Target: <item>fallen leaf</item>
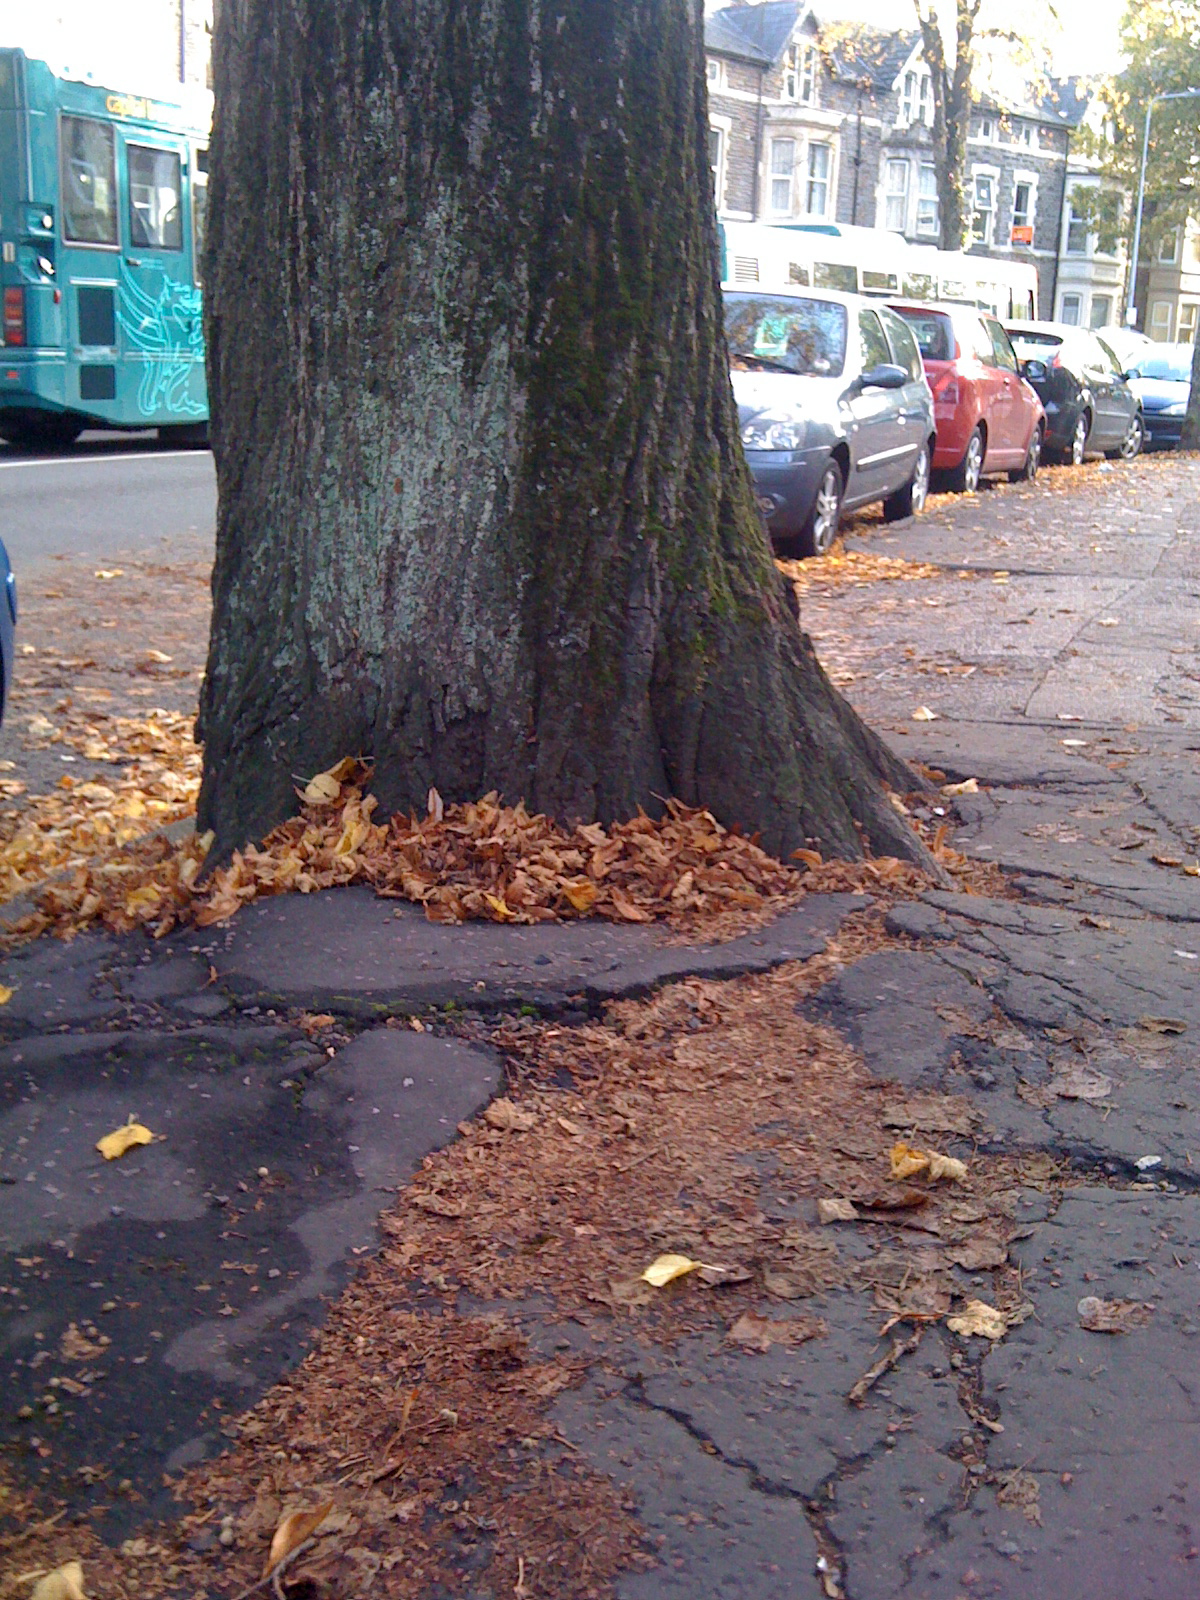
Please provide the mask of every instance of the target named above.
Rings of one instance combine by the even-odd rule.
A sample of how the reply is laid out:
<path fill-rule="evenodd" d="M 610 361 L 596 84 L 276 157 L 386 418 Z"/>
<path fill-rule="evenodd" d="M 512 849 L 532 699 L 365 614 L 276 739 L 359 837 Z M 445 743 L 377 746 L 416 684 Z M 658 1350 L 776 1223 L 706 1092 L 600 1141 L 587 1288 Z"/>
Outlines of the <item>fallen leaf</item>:
<path fill-rule="evenodd" d="M 172 663 L 174 658 L 172 656 L 154 648 L 150 648 L 143 652 L 145 658 L 159 664 L 168 664 Z"/>
<path fill-rule="evenodd" d="M 1082 916 L 1081 921 L 1082 925 L 1106 931 L 1111 930 L 1113 925 L 1110 920 L 1100 915 L 1088 913 Z"/>
<path fill-rule="evenodd" d="M 851 1200 L 843 1198 L 822 1198 L 817 1201 L 818 1220 L 821 1224 L 826 1225 L 838 1222 L 856 1221 L 859 1214 Z"/>
<path fill-rule="evenodd" d="M 823 859 L 819 851 L 803 848 L 798 848 L 792 852 L 792 858 L 800 861 L 811 868 L 817 868 L 823 865 Z"/>
<path fill-rule="evenodd" d="M 968 1300 L 963 1312 L 947 1318 L 947 1327 L 953 1332 L 965 1337 L 974 1336 L 985 1337 L 996 1342 L 1003 1337 L 1008 1325 L 1002 1312 L 979 1299 Z"/>
<path fill-rule="evenodd" d="M 1085 1330 L 1111 1334 L 1122 1334 L 1146 1324 L 1152 1315 L 1153 1307 L 1146 1303 L 1129 1300 L 1106 1300 L 1092 1295 L 1078 1300 L 1077 1309 L 1080 1324 Z"/>
<path fill-rule="evenodd" d="M 154 1136 L 150 1130 L 143 1125 L 131 1119 L 128 1123 L 100 1139 L 95 1147 L 106 1161 L 118 1159 L 135 1147 L 147 1145 L 153 1142 Z"/>
<path fill-rule="evenodd" d="M 1138 1026 L 1148 1032 L 1160 1035 L 1183 1035 L 1187 1030 L 1187 1024 L 1183 1020 L 1149 1015 L 1143 1015 L 1138 1020 Z"/>
<path fill-rule="evenodd" d="M 811 1290 L 807 1284 L 789 1273 L 765 1269 L 763 1273 L 763 1286 L 767 1294 L 774 1298 L 786 1300 L 794 1300 L 807 1297 Z"/>
<path fill-rule="evenodd" d="M 0 984 L 0 1006 L 7 1005 L 13 997 L 15 991 L 11 988 Z"/>
<path fill-rule="evenodd" d="M 922 722 L 931 722 L 935 720 L 939 720 L 938 714 L 926 706 L 920 705 L 912 714 L 911 720 Z"/>
<path fill-rule="evenodd" d="M 645 1269 L 641 1275 L 641 1280 L 656 1288 L 661 1288 L 678 1279 L 700 1269 L 702 1263 L 682 1255 L 669 1253 L 660 1256 Z"/>
<path fill-rule="evenodd" d="M 311 1537 L 333 1509 L 333 1501 L 328 1501 L 315 1509 L 306 1511 L 295 1511 L 284 1517 L 278 1525 L 273 1536 L 262 1576 L 267 1578 Z"/>
<path fill-rule="evenodd" d="M 1008 1247 L 996 1240 L 986 1237 L 979 1237 L 947 1249 L 946 1259 L 968 1271 L 991 1270 L 1004 1266 L 1008 1259 Z"/>
<path fill-rule="evenodd" d="M 946 797 L 952 797 L 975 794 L 979 792 L 978 781 L 972 777 L 961 782 L 944 785 L 941 790 L 942 795 Z"/>
<path fill-rule="evenodd" d="M 1200 877 L 1200 859 L 1198 861 L 1184 865 L 1182 870 L 1187 875 L 1193 877 Z"/>
<path fill-rule="evenodd" d="M 299 792 L 302 799 L 307 806 L 320 807 L 332 804 L 338 800 L 341 794 L 342 785 L 330 772 L 315 775 Z"/>
<path fill-rule="evenodd" d="M 443 821 L 445 809 L 443 800 L 436 788 L 431 787 L 428 792 L 427 801 L 427 814 L 434 822 L 439 824 Z"/>
<path fill-rule="evenodd" d="M 1064 748 L 1073 749 L 1077 749 L 1086 747 L 1089 741 L 1075 738 L 1067 738 L 1060 741 Z"/>
<path fill-rule="evenodd" d="M 584 878 L 565 882 L 563 886 L 563 894 L 573 908 L 582 914 L 590 909 L 597 897 L 597 886 L 589 879 Z"/>
<path fill-rule="evenodd" d="M 1099 1102 L 1109 1099 L 1113 1088 L 1112 1078 L 1081 1063 L 1073 1063 L 1052 1079 L 1049 1088 L 1061 1098 Z"/>
<path fill-rule="evenodd" d="M 41 1577 L 32 1590 L 28 1600 L 84 1600 L 82 1564 L 78 1561 L 69 1561 Z"/>
<path fill-rule="evenodd" d="M 500 1097 L 490 1103 L 483 1113 L 484 1119 L 492 1128 L 507 1132 L 532 1130 L 537 1124 L 538 1118 L 532 1113 L 520 1110 L 509 1098 Z"/>
<path fill-rule="evenodd" d="M 1183 865 L 1181 858 L 1164 854 L 1153 853 L 1150 858 L 1152 862 L 1160 866 L 1168 868 L 1178 868 Z"/>
<path fill-rule="evenodd" d="M 1043 1525 L 1039 1499 L 1039 1486 L 1036 1477 L 1024 1470 L 1017 1469 L 1005 1474 L 1001 1479 L 996 1491 L 996 1500 L 998 1505 L 1020 1510 L 1029 1522 L 1038 1526 Z"/>
<path fill-rule="evenodd" d="M 758 1313 L 746 1312 L 741 1315 L 729 1330 L 727 1337 L 730 1342 L 759 1353 L 767 1353 L 772 1344 L 793 1345 L 826 1335 L 829 1329 L 821 1318 L 806 1316 L 780 1321 L 774 1321 Z"/>
<path fill-rule="evenodd" d="M 929 1175 L 932 1181 L 944 1180 L 958 1182 L 965 1181 L 968 1175 L 967 1165 L 959 1159 L 931 1151 L 929 1159 Z"/>
<path fill-rule="evenodd" d="M 1106 628 L 1118 626 L 1120 623 L 1120 619 L 1112 617 L 1098 619 L 1098 625 Z"/>
<path fill-rule="evenodd" d="M 697 1280 L 707 1287 L 718 1287 L 751 1281 L 752 1275 L 748 1269 L 738 1266 L 703 1265 L 699 1267 L 696 1274 Z"/>
<path fill-rule="evenodd" d="M 99 569 L 94 572 L 94 577 L 101 581 L 109 581 L 124 576 L 124 569 Z"/>
<path fill-rule="evenodd" d="M 926 1152 L 913 1148 L 903 1141 L 898 1141 L 892 1148 L 890 1154 L 891 1176 L 898 1181 L 926 1172 L 931 1180 L 964 1181 L 968 1174 L 966 1165 L 960 1160 L 934 1152 Z"/>

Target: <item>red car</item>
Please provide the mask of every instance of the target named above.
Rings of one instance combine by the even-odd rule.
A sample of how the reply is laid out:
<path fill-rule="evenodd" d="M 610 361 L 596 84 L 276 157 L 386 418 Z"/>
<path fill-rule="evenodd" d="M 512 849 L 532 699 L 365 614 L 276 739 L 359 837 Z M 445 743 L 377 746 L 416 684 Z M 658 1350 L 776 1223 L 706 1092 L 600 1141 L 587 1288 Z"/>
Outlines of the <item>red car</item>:
<path fill-rule="evenodd" d="M 966 306 L 893 303 L 892 308 L 908 323 L 916 336 L 934 403 L 936 439 L 932 466 L 956 491 L 974 492 L 981 477 L 1007 472 L 1011 481 L 1034 479 L 1040 463 L 1045 429 L 1045 412 L 1038 396 L 1021 375 L 1019 362 L 1005 329 L 991 314 Z"/>

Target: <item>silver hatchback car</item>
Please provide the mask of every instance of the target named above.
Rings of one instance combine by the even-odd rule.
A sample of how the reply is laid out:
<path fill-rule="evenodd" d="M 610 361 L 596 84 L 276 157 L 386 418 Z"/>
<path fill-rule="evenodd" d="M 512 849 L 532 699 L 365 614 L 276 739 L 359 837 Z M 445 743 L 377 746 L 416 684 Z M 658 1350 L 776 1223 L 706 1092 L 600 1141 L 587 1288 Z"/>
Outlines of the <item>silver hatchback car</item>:
<path fill-rule="evenodd" d="M 888 307 L 860 296 L 831 290 L 758 289 L 725 291 L 725 320 L 742 443 L 761 510 L 774 546 L 782 554 L 817 555 L 829 550 L 843 510 L 882 500 L 885 518 L 895 521 L 922 510 L 928 490 L 935 430 L 932 399 L 918 348 L 910 328 Z"/>

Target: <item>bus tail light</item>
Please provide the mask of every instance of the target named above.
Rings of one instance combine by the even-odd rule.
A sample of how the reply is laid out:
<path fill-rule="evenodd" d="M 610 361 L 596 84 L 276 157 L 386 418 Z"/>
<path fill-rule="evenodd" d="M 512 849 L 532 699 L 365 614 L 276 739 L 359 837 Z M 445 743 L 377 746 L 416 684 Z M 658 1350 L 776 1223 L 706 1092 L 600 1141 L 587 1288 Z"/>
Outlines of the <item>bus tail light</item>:
<path fill-rule="evenodd" d="M 5 287 L 3 294 L 3 341 L 7 346 L 24 346 L 26 342 L 26 333 L 24 291 L 22 287 Z"/>

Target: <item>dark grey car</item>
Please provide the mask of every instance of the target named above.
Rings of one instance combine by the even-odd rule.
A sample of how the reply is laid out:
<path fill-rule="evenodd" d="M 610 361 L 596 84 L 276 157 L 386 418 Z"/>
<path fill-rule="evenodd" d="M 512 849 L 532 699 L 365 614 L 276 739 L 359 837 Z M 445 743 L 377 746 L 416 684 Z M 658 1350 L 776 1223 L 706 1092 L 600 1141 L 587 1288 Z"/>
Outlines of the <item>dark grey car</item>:
<path fill-rule="evenodd" d="M 927 495 L 935 427 L 931 395 L 912 330 L 888 308 L 853 294 L 781 290 L 725 291 L 725 319 L 742 442 L 760 508 L 775 547 L 784 554 L 820 555 L 834 542 L 841 511 L 882 499 L 886 518 L 894 521 L 920 510 Z"/>

